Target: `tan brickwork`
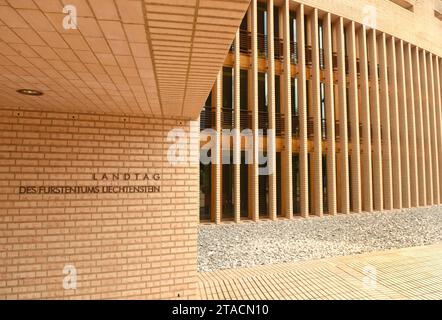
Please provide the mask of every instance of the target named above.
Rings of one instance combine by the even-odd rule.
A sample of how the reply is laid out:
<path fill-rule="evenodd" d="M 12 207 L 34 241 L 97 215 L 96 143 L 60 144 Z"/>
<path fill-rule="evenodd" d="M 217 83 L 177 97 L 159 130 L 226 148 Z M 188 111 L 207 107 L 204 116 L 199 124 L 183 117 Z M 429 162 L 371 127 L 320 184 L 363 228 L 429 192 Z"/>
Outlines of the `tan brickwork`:
<path fill-rule="evenodd" d="M 309 186 L 308 177 L 308 156 L 307 133 L 307 103 L 306 99 L 307 94 L 306 89 L 305 40 L 304 6 L 301 4 L 297 9 L 296 13 L 298 57 L 299 70 L 297 75 L 298 81 L 298 96 L 299 118 L 299 154 L 300 196 L 300 215 L 307 218 L 309 214 L 309 194 L 308 190 Z"/>
<path fill-rule="evenodd" d="M 370 212 L 374 209 L 373 208 L 372 173 L 372 159 L 371 136 L 371 130 L 369 95 L 368 64 L 366 33 L 366 27 L 362 25 L 358 32 L 360 65 L 360 84 L 361 106 L 362 139 L 362 149 L 363 147 L 362 156 L 362 184 L 363 198 L 362 196 L 363 210 Z"/>
<path fill-rule="evenodd" d="M 334 90 L 333 88 L 334 84 L 332 63 L 332 27 L 331 14 L 327 13 L 324 18 L 324 46 L 325 86 L 325 102 L 326 124 L 335 124 L 335 116 L 334 112 L 335 108 L 334 99 Z M 328 214 L 333 215 L 337 213 L 336 178 L 336 154 L 335 131 L 335 127 L 331 125 L 327 125 L 326 129 L 327 143 L 327 194 Z"/>
<path fill-rule="evenodd" d="M 438 141 L 438 148 L 439 152 L 442 152 L 442 93 L 442 89 L 440 77 L 441 75 L 439 57 L 434 56 L 434 83 L 435 87 L 436 107 L 436 121 Z M 439 203 L 442 203 L 442 157 L 439 153 L 438 159 L 439 163 L 439 182 L 440 186 Z"/>
<path fill-rule="evenodd" d="M 390 116 L 389 101 L 388 76 L 387 67 L 386 35 L 383 33 L 378 39 L 378 50 L 380 70 L 380 101 L 381 113 L 380 111 L 382 130 L 382 163 L 383 175 L 384 207 L 385 210 L 389 210 L 393 209 L 393 194 L 392 175 L 391 152 Z"/>
<path fill-rule="evenodd" d="M 380 117 L 379 94 L 378 54 L 376 35 L 376 30 L 370 29 L 367 34 L 367 38 L 368 56 L 370 72 L 370 106 L 372 145 L 373 187 L 373 202 L 374 210 L 379 211 L 383 209 L 383 195 L 382 158 Z"/>
<path fill-rule="evenodd" d="M 397 81 L 397 75 L 395 41 L 395 37 L 389 37 L 387 40 L 387 52 L 389 88 L 389 97 L 391 140 L 392 177 L 393 185 L 393 208 L 401 208 L 402 204 L 401 166 L 401 161 L 400 154 L 401 156 L 400 133 L 399 110 L 398 102 Z"/>
<path fill-rule="evenodd" d="M 268 162 L 269 160 L 268 166 L 272 169 L 269 175 L 269 205 L 268 210 L 269 218 L 276 221 L 277 213 L 277 202 L 276 195 L 277 197 L 276 182 L 276 136 L 276 131 L 275 114 L 276 110 L 275 103 L 276 105 L 275 96 L 275 79 L 274 38 L 274 5 L 273 0 L 268 0 L 267 4 L 268 18 L 268 23 L 267 27 L 268 31 L 268 68 L 267 72 L 268 86 L 268 99 L 269 104 L 268 108 L 269 112 L 269 129 L 271 129 L 267 135 L 268 149 L 267 147 Z"/>
<path fill-rule="evenodd" d="M 419 190 L 419 206 L 425 206 L 427 202 L 426 183 L 426 169 L 425 158 L 424 135 L 423 115 L 422 108 L 422 92 L 421 88 L 420 67 L 420 58 L 419 49 L 415 46 L 412 51 L 413 76 L 415 99 L 416 123 L 417 154 L 418 164 Z"/>
<path fill-rule="evenodd" d="M 347 102 L 349 106 L 349 118 L 351 137 L 351 165 L 350 163 L 351 171 L 351 212 L 361 212 L 362 207 L 361 200 L 361 176 L 360 153 L 359 109 L 358 102 L 358 85 L 357 81 L 358 75 L 357 76 L 356 37 L 355 24 L 353 21 L 347 24 L 346 29 L 347 44 L 349 67 L 349 98 Z"/>
<path fill-rule="evenodd" d="M 336 22 L 337 52 L 338 82 L 338 97 L 339 105 L 338 103 L 339 125 L 339 160 L 340 172 L 339 176 L 340 192 L 340 207 L 338 211 L 345 214 L 350 213 L 349 196 L 349 181 L 348 152 L 348 134 L 346 91 L 345 57 L 344 21 L 341 16 Z"/>
<path fill-rule="evenodd" d="M 159 298 L 196 298 L 196 259 L 197 245 L 198 168 L 196 164 L 184 163 L 172 166 L 167 159 L 170 142 L 167 137 L 169 131 L 176 128 L 189 132 L 189 122 L 181 120 L 48 112 L 0 109 L 0 191 L 0 243 L 1 248 L 0 271 L 0 299 L 83 298 L 87 299 L 126 298 L 152 299 Z M 41 194 L 19 194 L 19 186 L 91 186 L 114 185 L 129 186 L 146 184 L 141 181 L 95 181 L 90 177 L 94 174 L 112 173 L 159 173 L 160 193 Z M 77 273 L 77 289 L 64 290 L 63 285 L 65 265 L 74 265 Z"/>
<path fill-rule="evenodd" d="M 285 0 L 281 8 L 282 14 L 281 14 L 283 37 L 284 42 L 283 47 L 284 60 L 283 61 L 283 86 L 282 90 L 283 94 L 282 105 L 285 114 L 284 121 L 285 132 L 284 133 L 284 144 L 282 167 L 285 168 L 283 177 L 282 192 L 285 196 L 283 197 L 282 207 L 284 211 L 284 215 L 289 219 L 293 217 L 293 199 L 292 174 L 293 174 L 292 161 L 292 99 L 297 99 L 297 97 L 291 97 L 291 70 L 290 47 L 290 40 L 289 10 L 290 0 Z"/>
<path fill-rule="evenodd" d="M 217 224 L 221 222 L 222 210 L 222 157 L 221 138 L 222 140 L 221 131 L 222 128 L 221 123 L 221 117 L 222 95 L 222 68 L 218 74 L 215 81 L 214 92 L 215 114 L 215 137 L 216 135 L 215 144 L 214 155 L 212 156 L 213 160 L 212 167 L 212 172 L 215 190 L 213 200 L 212 198 L 213 203 L 212 208 L 214 208 L 214 213 L 212 216 L 212 220 Z"/>
<path fill-rule="evenodd" d="M 251 41 L 252 45 L 251 56 L 251 66 L 250 73 L 251 83 L 249 93 L 250 97 L 249 101 L 252 114 L 252 118 L 253 142 L 253 163 L 249 167 L 249 177 L 250 181 L 249 194 L 250 199 L 249 202 L 249 209 L 251 213 L 251 218 L 255 221 L 259 221 L 259 192 L 258 157 L 259 146 L 258 131 L 258 47 L 257 24 L 257 0 L 252 0 L 250 8 L 250 19 L 252 27 L 251 30 Z"/>
<path fill-rule="evenodd" d="M 420 53 L 420 74 L 422 93 L 422 112 L 423 118 L 424 138 L 425 156 L 426 178 L 427 205 L 433 205 L 433 176 L 432 159 L 431 138 L 430 121 L 429 98 L 428 89 L 428 85 L 426 57 L 426 53 L 423 49 Z"/>
<path fill-rule="evenodd" d="M 401 159 L 406 159 L 401 162 L 402 207 L 409 208 L 411 204 L 410 201 L 410 170 L 409 151 L 408 123 L 407 120 L 407 99 L 405 77 L 405 66 L 403 42 L 401 39 L 396 42 L 397 68 L 397 79 L 398 101 L 400 108 L 398 108 L 399 112 L 399 124 L 401 151 Z"/>
<path fill-rule="evenodd" d="M 323 216 L 323 189 L 322 150 L 321 112 L 320 97 L 320 75 L 319 52 L 318 18 L 318 9 L 313 9 L 311 16 L 312 50 L 312 98 L 314 143 L 313 158 L 313 164 L 312 168 L 314 180 L 313 185 L 314 202 L 312 206 L 312 213 L 318 216 Z"/>
<path fill-rule="evenodd" d="M 249 299 L 266 300 L 370 300 L 378 299 L 383 300 L 397 299 L 402 300 L 423 299 L 438 300 L 442 299 L 442 280 L 440 276 L 442 261 L 439 257 L 439 253 L 442 248 L 441 244 L 431 245 L 372 252 L 355 255 L 333 257 L 317 260 L 300 261 L 269 265 L 221 270 L 210 272 L 203 272 L 199 274 L 199 287 L 201 299 L 220 300 L 228 299 L 235 300 Z M 369 279 L 376 283 L 376 285 L 370 285 Z M 370 274 L 368 270 L 376 271 Z"/>
<path fill-rule="evenodd" d="M 428 87 L 428 101 L 430 124 L 431 147 L 432 153 L 432 161 L 433 183 L 433 204 L 439 204 L 439 165 L 438 161 L 439 153 L 437 139 L 438 137 L 436 125 L 437 127 L 436 107 L 436 103 L 434 83 L 433 71 L 433 58 L 431 53 L 427 53 L 427 79 Z"/>
<path fill-rule="evenodd" d="M 412 207 L 416 207 L 419 206 L 419 186 L 417 152 L 416 127 L 416 116 L 414 97 L 413 72 L 412 65 L 412 53 L 410 44 L 406 44 L 404 49 L 405 61 L 405 75 L 407 98 L 408 129 L 409 139 L 410 179 L 410 202 Z"/>
<path fill-rule="evenodd" d="M 234 218 L 235 222 L 240 222 L 240 212 L 241 208 L 240 204 L 241 198 L 240 179 L 241 145 L 240 128 L 241 130 L 240 119 L 240 42 L 239 29 L 236 33 L 234 43 L 235 52 L 234 69 L 234 128 L 236 130 L 234 133 L 233 149 L 234 167 Z"/>

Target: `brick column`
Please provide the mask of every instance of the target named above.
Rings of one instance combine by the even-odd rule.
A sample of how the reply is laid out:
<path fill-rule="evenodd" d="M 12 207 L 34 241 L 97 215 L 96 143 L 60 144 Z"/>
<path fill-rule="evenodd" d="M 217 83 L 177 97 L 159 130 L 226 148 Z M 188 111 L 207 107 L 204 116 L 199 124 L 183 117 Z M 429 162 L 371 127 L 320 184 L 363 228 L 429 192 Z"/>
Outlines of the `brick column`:
<path fill-rule="evenodd" d="M 241 141 L 240 132 L 241 128 L 240 123 L 240 40 L 239 31 L 238 29 L 235 36 L 234 45 L 234 77 L 233 81 L 234 91 L 234 128 L 233 147 L 234 169 L 234 219 L 236 223 L 240 221 L 241 196 L 240 179 L 241 147 Z"/>
<path fill-rule="evenodd" d="M 439 60 L 438 56 L 434 56 L 434 80 L 436 103 L 435 107 L 436 111 L 436 118 L 438 147 L 439 153 L 438 152 L 439 174 L 439 182 L 440 186 L 439 191 L 439 203 L 442 203 L 442 155 L 440 154 L 442 151 L 442 109 L 441 82 L 440 78 L 441 74 Z"/>
<path fill-rule="evenodd" d="M 267 5 L 267 13 L 268 21 L 267 25 L 268 35 L 268 55 L 267 59 L 268 65 L 267 75 L 268 83 L 268 100 L 269 126 L 270 130 L 267 135 L 267 154 L 269 163 L 267 165 L 271 168 L 272 171 L 269 176 L 269 218 L 272 220 L 276 220 L 277 216 L 277 205 L 276 170 L 276 146 L 275 132 L 276 128 L 275 121 L 275 72 L 274 49 L 274 5 L 273 0 L 268 0 Z"/>
<path fill-rule="evenodd" d="M 363 156 L 362 174 L 363 190 L 363 211 L 373 212 L 372 176 L 371 151 L 371 127 L 370 116 L 369 93 L 368 70 L 367 48 L 366 43 L 366 28 L 363 24 L 359 30 L 359 45 L 360 67 L 360 76 L 361 98 L 362 106 L 361 110 L 362 134 Z"/>
<path fill-rule="evenodd" d="M 397 85 L 397 80 L 395 42 L 394 36 L 387 39 L 388 74 L 389 84 L 390 119 L 392 155 L 392 168 L 393 190 L 393 208 L 402 208 L 402 188 L 401 173 L 400 144 L 399 119 Z"/>
<path fill-rule="evenodd" d="M 387 73 L 387 63 L 386 40 L 386 36 L 383 32 L 378 39 L 379 67 L 380 65 L 380 114 L 382 129 L 382 158 L 383 180 L 384 202 L 384 210 L 391 210 L 393 207 L 393 197 L 391 153 L 390 119 L 389 102 L 388 80 Z"/>
<path fill-rule="evenodd" d="M 433 188 L 433 204 L 439 204 L 439 170 L 438 157 L 439 153 L 437 141 L 436 116 L 436 112 L 435 107 L 436 103 L 434 86 L 433 69 L 433 58 L 431 53 L 428 53 L 427 58 L 427 68 L 428 98 L 428 102 L 430 125 L 431 148 L 432 156 L 432 168 L 433 176 L 432 174 Z"/>
<path fill-rule="evenodd" d="M 305 53 L 304 4 L 299 4 L 296 14 L 297 14 L 296 22 L 297 26 L 297 38 L 298 60 L 297 66 L 298 70 L 298 84 L 299 118 L 299 138 L 300 150 L 299 154 L 300 186 L 300 212 L 302 217 L 308 217 L 309 213 L 308 172 L 308 156 L 307 133 L 307 116 L 306 93 L 306 76 Z"/>
<path fill-rule="evenodd" d="M 420 64 L 422 96 L 422 113 L 423 117 L 424 139 L 425 152 L 426 182 L 427 200 L 426 205 L 433 205 L 433 185 L 432 178 L 433 180 L 432 160 L 431 139 L 430 120 L 428 96 L 427 70 L 426 61 L 426 53 L 423 49 L 420 56 Z"/>
<path fill-rule="evenodd" d="M 356 50 L 356 43 L 355 24 L 352 20 L 346 27 L 346 32 L 347 44 L 349 72 L 348 76 L 349 80 L 349 98 L 347 102 L 348 103 L 351 138 L 351 196 L 352 212 L 361 212 L 361 186 L 360 145 L 359 122 L 358 90 L 357 77 Z"/>
<path fill-rule="evenodd" d="M 315 194 L 312 211 L 315 215 L 322 216 L 323 214 L 323 207 L 322 160 L 322 136 L 320 90 L 320 75 L 319 52 L 318 18 L 318 10 L 314 8 L 311 15 L 312 49 L 312 109 L 313 113 L 314 135 L 313 172 L 314 179 L 313 184 L 314 195 Z"/>
<path fill-rule="evenodd" d="M 337 213 L 336 192 L 336 160 L 335 131 L 334 98 L 333 75 L 332 50 L 332 36 L 331 15 L 330 13 L 326 13 L 323 20 L 323 33 L 325 74 L 325 108 L 326 118 L 327 140 L 327 199 L 328 213 L 333 215 Z"/>
<path fill-rule="evenodd" d="M 409 154 L 408 128 L 407 117 L 407 107 L 405 75 L 405 68 L 403 44 L 403 40 L 398 40 L 396 43 L 397 65 L 397 80 L 398 82 L 397 87 L 398 89 L 399 121 L 401 152 L 401 174 L 402 196 L 402 207 L 406 208 L 410 208 L 410 177 Z"/>
<path fill-rule="evenodd" d="M 340 173 L 339 177 L 340 183 L 340 206 L 339 211 L 345 214 L 349 213 L 350 209 L 349 202 L 349 181 L 348 158 L 348 139 L 347 118 L 346 95 L 346 83 L 345 60 L 344 21 L 342 17 L 339 17 L 337 21 L 336 33 L 337 39 L 337 56 L 338 78 L 339 124 L 340 159 L 339 163 L 340 167 Z"/>
<path fill-rule="evenodd" d="M 379 100 L 379 85 L 377 48 L 376 35 L 376 30 L 370 29 L 368 32 L 368 44 L 370 67 L 370 105 L 373 151 L 372 155 L 373 175 L 373 191 L 374 209 L 378 211 L 383 210 L 383 193 L 382 170 L 382 160 L 381 137 L 380 119 Z"/>
<path fill-rule="evenodd" d="M 221 137 L 222 139 L 221 130 L 221 117 L 222 95 L 222 67 L 217 76 L 214 89 L 215 93 L 215 127 L 216 135 L 215 154 L 212 158 L 214 162 L 213 166 L 214 172 L 213 178 L 215 187 L 214 204 L 214 212 L 213 219 L 216 224 L 221 223 L 222 209 L 222 189 L 221 172 L 222 168 L 221 145 Z"/>
<path fill-rule="evenodd" d="M 290 219 L 293 218 L 293 208 L 292 167 L 292 121 L 291 84 L 291 70 L 290 47 L 289 3 L 290 4 L 289 0 L 284 0 L 284 4 L 281 8 L 283 11 L 282 18 L 283 16 L 283 53 L 284 57 L 283 64 L 283 98 L 282 100 L 284 108 L 284 147 L 283 156 L 285 164 L 285 172 L 281 172 L 281 178 L 284 174 L 284 188 L 285 192 L 283 193 L 285 216 Z"/>
<path fill-rule="evenodd" d="M 407 103 L 408 125 L 409 151 L 410 175 L 410 203 L 413 208 L 419 206 L 419 185 L 417 160 L 417 156 L 416 127 L 414 95 L 412 60 L 411 45 L 407 44 L 405 47 L 404 57 L 405 61 L 405 74 Z"/>
<path fill-rule="evenodd" d="M 417 151 L 419 186 L 419 206 L 426 206 L 426 172 L 425 159 L 424 136 L 423 120 L 422 107 L 421 93 L 420 70 L 420 64 L 419 49 L 414 46 L 412 55 L 413 75 L 414 75 L 413 80 L 415 104 L 416 120 L 416 129 Z"/>
<path fill-rule="evenodd" d="M 250 94 L 249 102 L 252 113 L 253 146 L 253 162 L 250 166 L 249 175 L 250 189 L 249 187 L 250 206 L 251 218 L 255 221 L 259 221 L 259 187 L 258 164 L 258 149 L 259 145 L 258 126 L 258 57 L 257 34 L 257 0 L 251 0 L 251 36 L 252 40 L 251 57 L 251 77 L 249 94 Z"/>

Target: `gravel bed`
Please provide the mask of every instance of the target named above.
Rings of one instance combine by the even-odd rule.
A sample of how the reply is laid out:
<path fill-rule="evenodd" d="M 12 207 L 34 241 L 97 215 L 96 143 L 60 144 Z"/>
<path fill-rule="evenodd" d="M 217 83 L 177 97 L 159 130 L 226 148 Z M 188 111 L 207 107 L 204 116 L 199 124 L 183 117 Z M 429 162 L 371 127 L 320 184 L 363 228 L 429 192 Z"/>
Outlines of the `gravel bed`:
<path fill-rule="evenodd" d="M 442 206 L 431 206 L 433 207 L 408 209 L 379 212 L 318 217 L 311 217 L 307 219 L 300 218 L 291 220 L 263 221 L 256 223 L 249 223 L 212 225 L 200 225 L 198 240 L 198 271 L 212 271 L 220 269 L 271 264 L 344 255 L 437 243 L 442 241 Z"/>

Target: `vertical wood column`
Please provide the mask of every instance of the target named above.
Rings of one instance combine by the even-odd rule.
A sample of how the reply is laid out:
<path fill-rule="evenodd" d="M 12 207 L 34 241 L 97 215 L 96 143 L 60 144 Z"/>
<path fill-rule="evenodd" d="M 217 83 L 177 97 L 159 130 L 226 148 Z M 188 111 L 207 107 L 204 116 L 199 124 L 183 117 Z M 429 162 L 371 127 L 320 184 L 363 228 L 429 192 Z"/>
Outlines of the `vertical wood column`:
<path fill-rule="evenodd" d="M 426 179 L 425 158 L 424 135 L 423 119 L 422 104 L 422 94 L 420 76 L 420 64 L 419 49 L 416 47 L 414 47 L 412 55 L 413 75 L 413 83 L 415 96 L 414 103 L 415 101 L 416 123 L 417 156 L 418 162 L 419 192 L 419 206 L 426 206 Z"/>
<path fill-rule="evenodd" d="M 361 111 L 362 133 L 363 157 L 362 175 L 363 189 L 363 210 L 369 212 L 373 211 L 372 175 L 371 138 L 371 125 L 370 116 L 369 93 L 368 70 L 367 48 L 366 41 L 366 28 L 363 24 L 359 30 L 359 45 L 360 67 L 360 75 L 361 97 L 362 107 Z"/>
<path fill-rule="evenodd" d="M 337 211 L 336 194 L 336 165 L 335 126 L 334 103 L 333 74 L 332 51 L 332 37 L 331 14 L 327 12 L 324 17 L 323 24 L 324 59 L 325 72 L 325 104 L 327 139 L 327 196 L 328 214 L 334 215 Z"/>
<path fill-rule="evenodd" d="M 388 72 L 389 86 L 390 116 L 391 139 L 392 151 L 392 168 L 393 190 L 393 208 L 401 208 L 402 202 L 401 174 L 400 143 L 399 118 L 397 84 L 397 78 L 395 41 L 395 37 L 390 37 L 387 41 Z"/>
<path fill-rule="evenodd" d="M 351 151 L 351 200 L 352 206 L 351 210 L 354 212 L 361 212 L 361 152 L 359 132 L 359 116 L 358 93 L 358 79 L 356 63 L 356 38 L 355 25 L 354 20 L 348 23 L 346 30 L 347 32 L 348 70 L 349 85 L 348 88 L 348 108 L 350 112 Z"/>
<path fill-rule="evenodd" d="M 399 119 L 401 159 L 404 159 L 401 163 L 401 175 L 402 197 L 402 207 L 409 208 L 411 204 L 410 201 L 410 177 L 409 154 L 408 128 L 407 117 L 407 105 L 405 81 L 405 67 L 403 43 L 403 40 L 398 40 L 396 44 L 397 64 L 397 79 L 398 83 L 397 85 L 398 91 Z"/>
<path fill-rule="evenodd" d="M 298 61 L 297 67 L 298 69 L 298 92 L 299 112 L 299 141 L 300 147 L 299 158 L 300 192 L 300 212 L 302 217 L 308 217 L 309 213 L 308 172 L 308 156 L 307 133 L 307 116 L 306 93 L 306 76 L 305 53 L 305 40 L 304 17 L 304 4 L 299 4 L 296 14 L 297 14 L 296 22 L 297 28 L 297 39 Z"/>
<path fill-rule="evenodd" d="M 438 159 L 439 151 L 437 141 L 437 128 L 436 111 L 435 109 L 436 103 L 434 86 L 433 69 L 433 58 L 431 53 L 428 53 L 427 59 L 428 97 L 428 103 L 430 123 L 431 148 L 432 156 L 432 168 L 433 176 L 432 174 L 433 188 L 433 204 L 439 204 L 439 168 Z"/>
<path fill-rule="evenodd" d="M 269 128 L 271 129 L 267 134 L 267 154 L 269 163 L 267 164 L 270 168 L 269 179 L 269 218 L 272 220 L 276 220 L 277 216 L 277 201 L 276 178 L 276 140 L 275 136 L 276 132 L 275 119 L 275 72 L 274 49 L 274 5 L 273 0 L 267 0 L 267 21 L 268 39 L 267 37 L 268 45 L 268 68 L 267 72 L 268 86 L 268 98 Z"/>
<path fill-rule="evenodd" d="M 383 210 L 383 193 L 382 170 L 382 160 L 381 137 L 380 119 L 379 100 L 379 87 L 378 64 L 377 49 L 376 30 L 372 29 L 368 31 L 368 44 L 370 67 L 370 108 L 372 128 L 373 154 L 372 153 L 373 175 L 373 191 L 374 209 L 378 211 Z"/>
<path fill-rule="evenodd" d="M 233 147 L 234 169 L 234 221 L 239 223 L 240 219 L 241 198 L 240 177 L 241 149 L 241 141 L 240 132 L 241 128 L 240 123 L 240 42 L 239 29 L 238 29 L 235 36 L 234 45 L 234 80 L 233 78 L 234 86 L 234 128 Z"/>
<path fill-rule="evenodd" d="M 216 78 L 214 92 L 215 90 L 215 129 L 216 133 L 215 154 L 213 158 L 214 164 L 214 177 L 215 193 L 213 206 L 214 210 L 214 214 L 213 219 L 216 224 L 218 224 L 221 222 L 222 210 L 222 189 L 221 172 L 222 168 L 221 139 L 222 138 L 221 133 L 222 128 L 221 125 L 221 117 L 222 95 L 222 66 Z"/>
<path fill-rule="evenodd" d="M 442 203 L 442 154 L 441 156 L 442 148 L 442 101 L 441 90 L 442 90 L 440 77 L 441 75 L 440 69 L 441 65 L 439 63 L 439 58 L 436 56 L 434 56 L 434 80 L 436 103 L 435 105 L 436 113 L 437 137 L 439 154 L 438 152 L 439 174 L 439 203 Z"/>
<path fill-rule="evenodd" d="M 405 48 L 405 53 L 404 57 L 405 61 L 405 80 L 407 105 L 408 123 L 409 152 L 410 188 L 410 203 L 413 208 L 419 206 L 419 185 L 417 160 L 417 156 L 416 125 L 415 115 L 414 90 L 411 45 L 408 43 Z"/>
<path fill-rule="evenodd" d="M 252 45 L 251 52 L 251 84 L 250 97 L 249 101 L 252 109 L 253 151 L 253 163 L 250 165 L 251 169 L 249 172 L 250 186 L 249 197 L 251 197 L 250 206 L 252 221 L 259 221 L 259 192 L 258 159 L 259 138 L 258 131 L 258 67 L 257 22 L 257 0 L 251 0 L 251 40 Z"/>
<path fill-rule="evenodd" d="M 349 203 L 349 181 L 348 158 L 348 133 L 347 124 L 346 91 L 345 53 L 344 26 L 344 22 L 342 17 L 338 17 L 336 32 L 337 36 L 337 55 L 338 77 L 339 116 L 339 127 L 340 135 L 339 139 L 340 143 L 340 180 L 340 212 L 346 214 L 350 212 Z"/>
<path fill-rule="evenodd" d="M 390 126 L 389 97 L 388 85 L 387 64 L 386 37 L 383 32 L 378 39 L 378 49 L 380 72 L 380 114 L 382 129 L 382 164 L 383 180 L 384 202 L 384 210 L 390 210 L 393 208 L 393 201 L 391 159 L 391 149 Z"/>
<path fill-rule="evenodd" d="M 314 8 L 311 15 L 312 48 L 312 108 L 313 114 L 314 136 L 313 168 L 313 173 L 314 179 L 313 184 L 315 197 L 312 210 L 315 215 L 322 216 L 323 214 L 323 206 L 322 159 L 322 146 L 321 113 L 320 90 L 320 75 L 319 52 L 318 18 L 318 10 Z"/>
<path fill-rule="evenodd" d="M 433 205 L 433 184 L 432 180 L 433 176 L 432 163 L 431 137 L 429 108 L 428 97 L 427 69 L 426 62 L 426 53 L 423 49 L 420 58 L 421 85 L 422 89 L 422 107 L 423 119 L 424 137 L 425 155 L 426 177 L 427 205 Z"/>
<path fill-rule="evenodd" d="M 284 57 L 283 64 L 283 99 L 282 99 L 284 107 L 284 150 L 283 155 L 285 163 L 285 172 L 281 172 L 281 177 L 284 173 L 285 192 L 283 195 L 284 202 L 285 216 L 290 219 L 293 218 L 293 208 L 292 167 L 292 120 L 291 85 L 291 71 L 290 48 L 290 31 L 289 0 L 284 0 L 284 5 L 282 6 L 283 14 L 283 53 Z"/>

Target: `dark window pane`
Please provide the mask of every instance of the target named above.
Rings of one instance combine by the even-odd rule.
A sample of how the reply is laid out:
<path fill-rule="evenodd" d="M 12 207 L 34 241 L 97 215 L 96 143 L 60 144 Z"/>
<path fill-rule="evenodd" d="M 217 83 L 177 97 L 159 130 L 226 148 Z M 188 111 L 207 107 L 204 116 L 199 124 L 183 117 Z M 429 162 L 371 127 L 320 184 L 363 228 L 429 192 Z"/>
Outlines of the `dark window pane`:
<path fill-rule="evenodd" d="M 248 198 L 249 200 L 248 193 L 248 166 L 246 163 L 245 157 L 245 153 L 243 150 L 241 153 L 240 175 L 240 184 L 241 196 L 240 213 L 241 217 L 248 217 Z"/>
<path fill-rule="evenodd" d="M 207 165 L 200 163 L 200 220 L 210 220 L 211 200 L 211 185 L 212 187 L 211 178 L 211 165 L 207 163 Z"/>
<path fill-rule="evenodd" d="M 223 164 L 222 167 L 222 215 L 224 219 L 229 219 L 233 218 L 234 214 L 233 186 L 234 182 L 233 181 L 233 157 L 231 156 L 229 164 Z"/>
<path fill-rule="evenodd" d="M 281 95 L 280 86 L 280 77 L 279 75 L 275 75 L 275 111 L 276 113 L 280 113 L 281 108 L 280 105 L 280 93 Z"/>
<path fill-rule="evenodd" d="M 209 95 L 205 103 L 205 106 L 210 106 L 211 108 L 212 104 L 212 90 L 209 94 Z"/>
<path fill-rule="evenodd" d="M 246 70 L 241 70 L 240 73 L 240 106 L 241 110 L 247 110 L 248 108 L 248 71 Z"/>
<path fill-rule="evenodd" d="M 228 67 L 223 67 L 223 86 L 222 90 L 223 94 L 223 108 L 229 108 L 231 109 L 233 105 L 233 83 L 232 72 L 232 68 Z"/>

